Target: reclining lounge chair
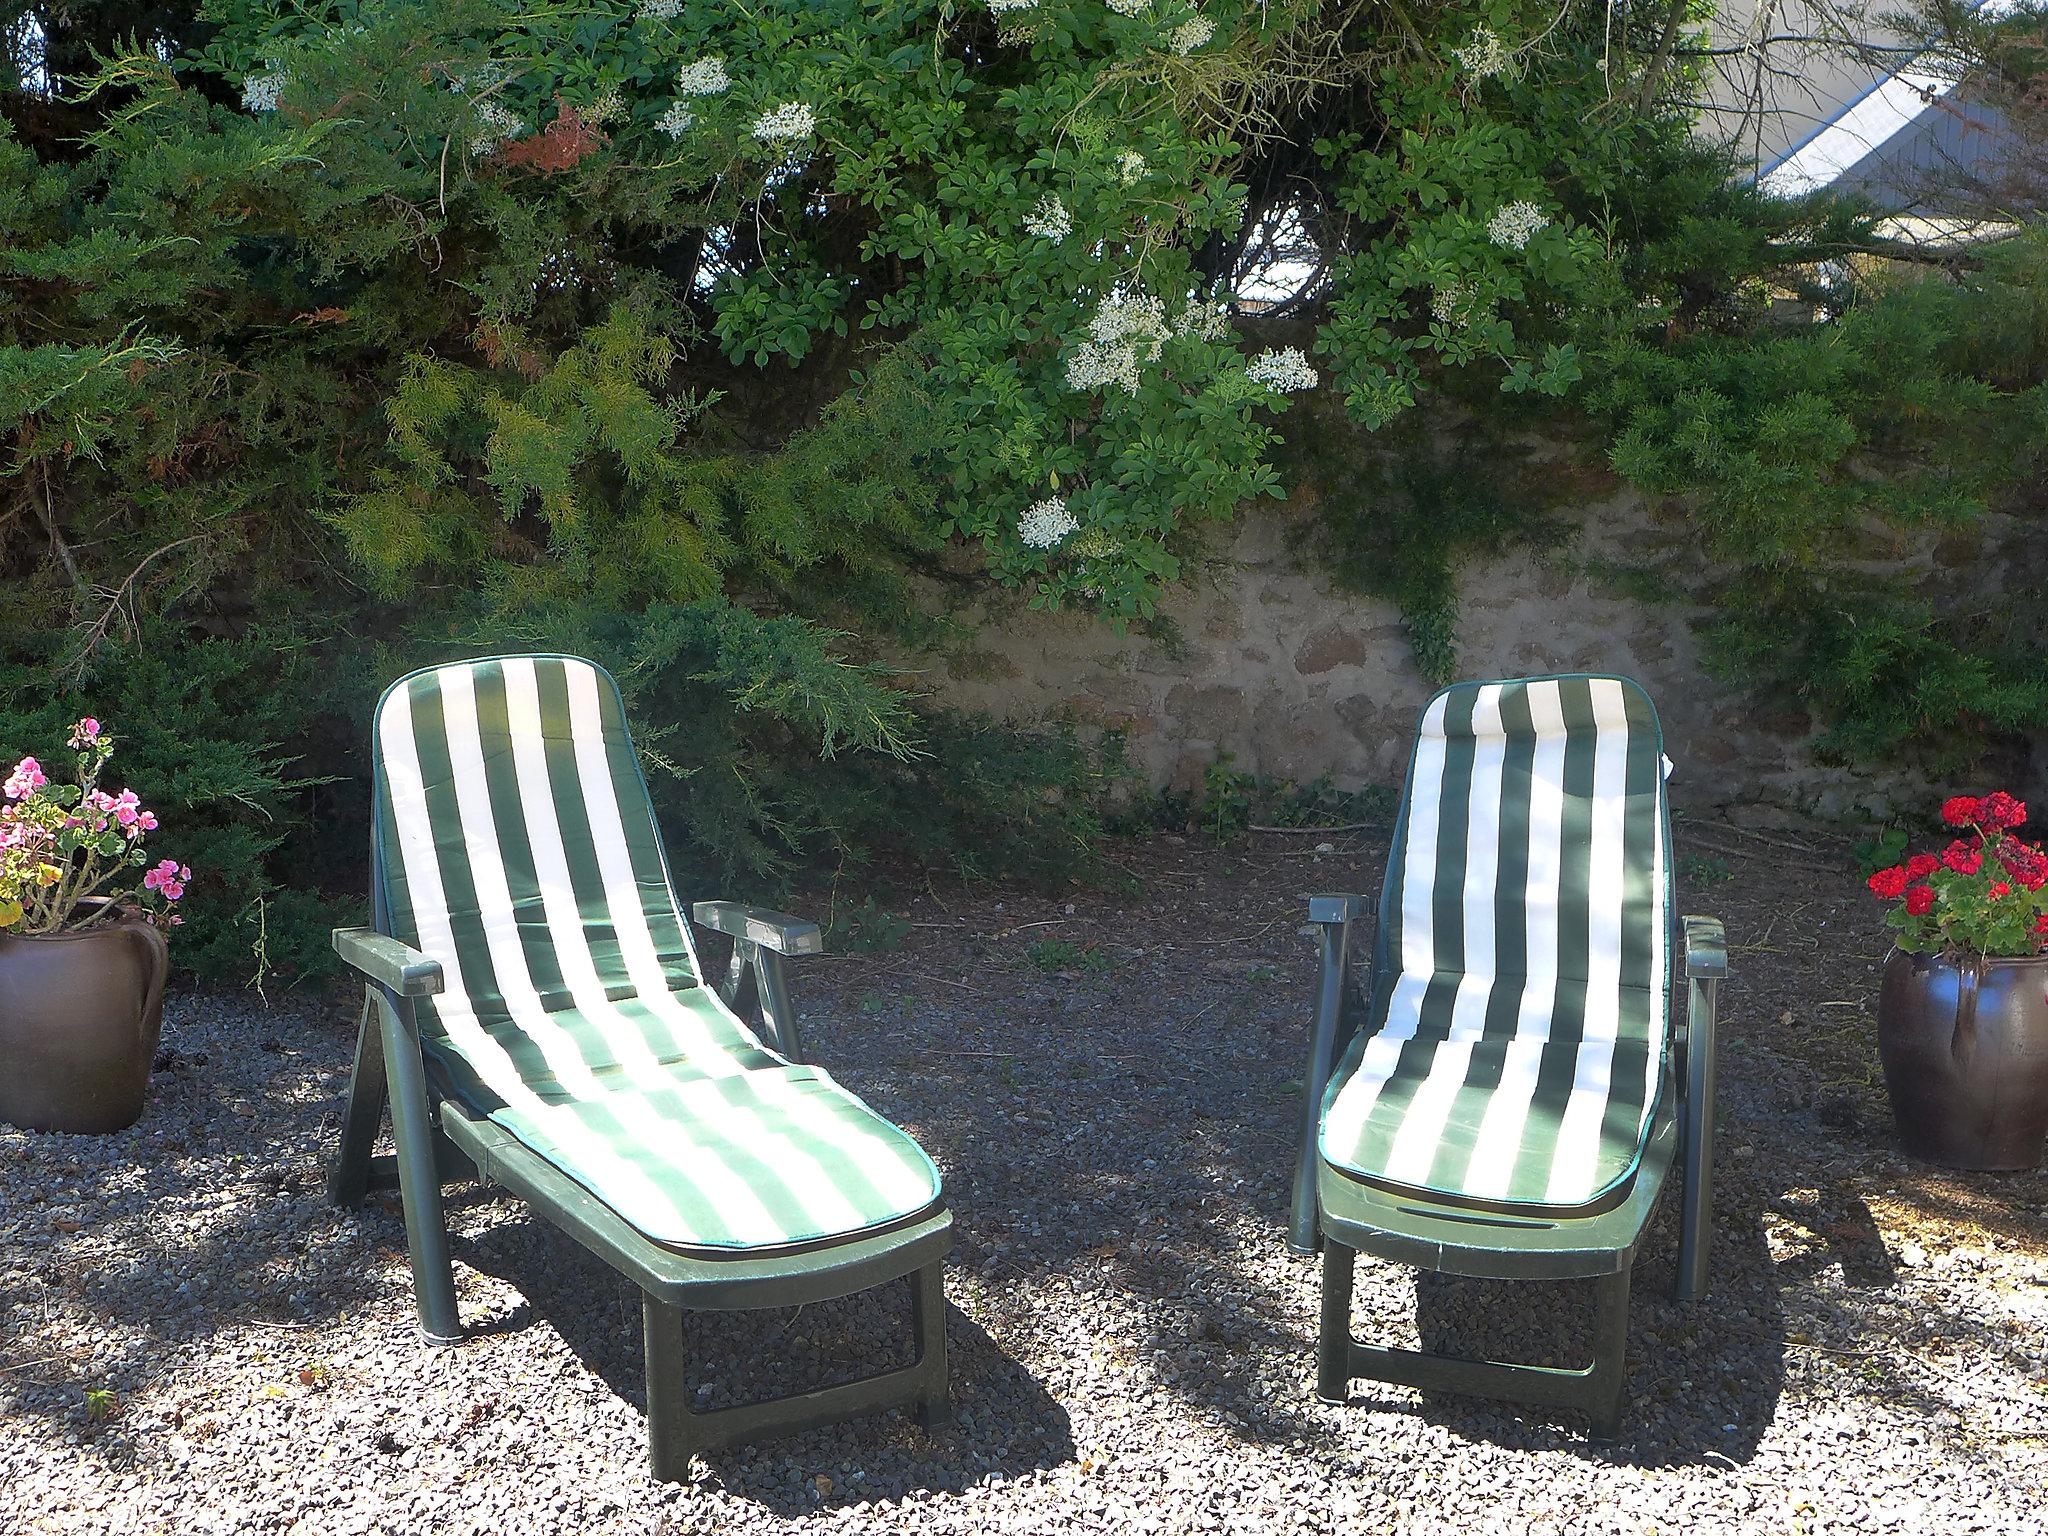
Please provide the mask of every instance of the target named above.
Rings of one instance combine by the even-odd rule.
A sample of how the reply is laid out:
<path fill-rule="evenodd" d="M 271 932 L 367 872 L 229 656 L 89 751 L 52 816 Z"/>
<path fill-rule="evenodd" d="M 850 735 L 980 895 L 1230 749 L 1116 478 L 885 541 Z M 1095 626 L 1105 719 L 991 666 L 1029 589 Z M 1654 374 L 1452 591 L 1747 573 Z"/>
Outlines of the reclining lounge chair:
<path fill-rule="evenodd" d="M 914 1141 L 802 1059 L 780 959 L 822 948 L 815 924 L 725 902 L 698 903 L 695 921 L 732 939 L 732 965 L 720 989 L 706 985 L 689 925 L 680 913 L 615 682 L 594 663 L 563 656 L 507 656 L 424 669 L 391 686 L 375 718 L 374 928 L 337 930 L 335 949 L 366 981 L 365 1009 L 330 1195 L 346 1205 L 395 1182 L 402 1198 L 420 1326 L 430 1339 L 453 1343 L 460 1332 L 441 1194 L 444 1180 L 480 1177 L 502 1185 L 634 1282 L 643 1292 L 652 1474 L 681 1480 L 694 1453 L 909 1404 L 929 1426 L 949 1416 L 941 1264 L 952 1234 L 935 1167 Z M 683 1311 L 791 1305 L 850 1294 L 910 1274 L 916 1362 L 873 1378 L 699 1414 L 685 1379 Z M 388 1092 L 397 1155 L 371 1156 Z M 767 1039 L 735 1012 L 750 980 Z"/>
<path fill-rule="evenodd" d="M 1673 1159 L 1683 1171 L 1676 1295 L 1691 1301 L 1706 1287 L 1715 1078 L 1715 992 L 1726 966 L 1722 925 L 1709 918 L 1676 918 L 1659 722 L 1643 690 L 1623 677 L 1572 676 L 1452 686 L 1429 701 L 1421 719 L 1381 896 L 1367 1004 L 1349 1003 L 1344 969 L 1350 926 L 1366 906 L 1356 895 L 1313 898 L 1322 956 L 1289 1246 L 1324 1253 L 1317 1393 L 1342 1403 L 1354 1377 L 1587 1411 L 1594 1439 L 1613 1439 L 1623 1412 L 1629 1271 Z M 1354 1258 L 1359 1251 L 1436 1272 L 1491 1278 L 1592 1278 L 1596 1287 L 1593 1362 L 1582 1370 L 1471 1360 L 1356 1342 L 1350 1330 Z M 1676 974 L 1683 973 L 1685 1028 L 1673 1033 Z"/>

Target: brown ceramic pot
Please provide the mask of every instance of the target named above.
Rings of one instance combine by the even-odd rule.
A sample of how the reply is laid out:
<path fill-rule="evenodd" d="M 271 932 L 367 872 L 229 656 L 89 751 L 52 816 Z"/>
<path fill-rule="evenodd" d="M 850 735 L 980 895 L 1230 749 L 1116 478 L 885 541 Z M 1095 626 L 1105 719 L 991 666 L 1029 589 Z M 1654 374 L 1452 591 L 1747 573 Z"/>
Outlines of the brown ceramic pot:
<path fill-rule="evenodd" d="M 1901 1142 L 1911 1154 L 1950 1167 L 1975 1170 L 2027 1170 L 2040 1166 L 2048 1138 L 2048 957 L 1956 959 L 1894 951 L 1884 968 L 1878 1010 L 1878 1045 Z"/>
<path fill-rule="evenodd" d="M 138 919 L 101 920 L 81 929 L 36 937 L 0 933 L 0 1120 L 30 1130 L 96 1134 L 121 1130 L 140 1116 L 159 1035 L 169 949 L 160 930 Z"/>

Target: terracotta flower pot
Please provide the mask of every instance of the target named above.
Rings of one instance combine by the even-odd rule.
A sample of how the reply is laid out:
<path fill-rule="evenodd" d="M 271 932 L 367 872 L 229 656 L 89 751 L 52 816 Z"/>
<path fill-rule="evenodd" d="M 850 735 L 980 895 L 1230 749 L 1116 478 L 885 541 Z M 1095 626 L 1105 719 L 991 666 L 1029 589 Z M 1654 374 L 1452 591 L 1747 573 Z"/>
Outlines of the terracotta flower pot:
<path fill-rule="evenodd" d="M 1893 951 L 1883 971 L 1878 1012 L 1878 1045 L 1901 1142 L 1911 1154 L 1949 1167 L 1976 1170 L 2027 1170 L 2040 1166 L 2048 1136 L 2048 957 L 1947 959 L 1937 955 Z"/>
<path fill-rule="evenodd" d="M 159 929 L 137 919 L 120 919 L 58 934 L 31 936 L 0 934 L 0 1120 L 30 1130 L 104 1134 L 127 1127 L 140 1116 L 159 1036 L 169 948 Z"/>

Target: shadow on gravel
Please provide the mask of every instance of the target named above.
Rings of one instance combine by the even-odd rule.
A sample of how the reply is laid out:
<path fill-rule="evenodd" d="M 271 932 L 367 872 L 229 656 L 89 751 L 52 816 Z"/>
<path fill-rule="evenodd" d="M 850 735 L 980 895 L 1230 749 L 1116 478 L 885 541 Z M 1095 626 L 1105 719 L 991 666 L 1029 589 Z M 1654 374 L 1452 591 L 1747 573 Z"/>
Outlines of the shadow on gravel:
<path fill-rule="evenodd" d="M 275 1084 L 254 1076 L 218 1083 L 204 1071 L 208 1059 L 167 1048 L 158 1059 L 150 1106 L 135 1127 L 101 1138 L 11 1136 L 0 1152 L 27 1165 L 35 1199 L 24 1203 L 0 1271 L 15 1264 L 25 1279 L 0 1299 L 0 1397 L 6 1413 L 75 1422 L 85 1453 L 112 1462 L 125 1462 L 152 1436 L 119 1416 L 81 1416 L 80 1407 L 102 1391 L 117 1408 L 179 1374 L 182 1351 L 224 1333 L 243 1333 L 287 1347 L 294 1337 L 317 1337 L 336 1317 L 365 1308 L 384 1292 L 375 1251 L 404 1243 L 396 1217 L 381 1230 L 372 1207 L 360 1236 L 309 1248 L 309 1233 L 335 1216 L 324 1200 L 322 1151 L 331 1117 L 307 1106 L 293 1106 L 265 1125 L 261 1097 Z M 93 1347 L 41 1341 L 38 1329 L 67 1308 L 89 1320 Z M 286 1058 L 275 1083 L 321 1082 L 318 1042 L 302 1064 Z M 105 1188 L 125 1183 L 136 1191 L 125 1210 L 104 1211 Z M 222 1169 L 230 1150 L 260 1145 L 262 1157 Z M 67 1197 L 42 1204 L 46 1191 Z"/>
<path fill-rule="evenodd" d="M 1786 1280 L 1809 1280 L 1833 1264 L 1840 1264 L 1845 1284 L 1862 1289 L 1889 1288 L 1897 1282 L 1898 1272 L 1869 1207 L 1850 1180 L 1839 1181 L 1818 1198 L 1808 1191 L 1788 1192 L 1767 1203 L 1769 1212 L 1804 1232 L 1812 1241 L 1807 1250 L 1778 1262 L 1777 1273 Z"/>
<path fill-rule="evenodd" d="M 2048 1168 L 2034 1171 L 1961 1173 L 1917 1164 L 1890 1194 L 1913 1208 L 1923 1220 L 1951 1224 L 1974 1230 L 1995 1232 L 2037 1248 L 2048 1245 Z"/>
<path fill-rule="evenodd" d="M 1423 1413 L 1456 1434 L 1513 1449 L 1561 1449 L 1599 1462 L 1641 1467 L 1747 1464 L 1777 1413 L 1785 1378 L 1786 1323 L 1759 1213 L 1730 1200 L 1717 1217 L 1710 1291 L 1698 1303 L 1682 1305 L 1671 1297 L 1676 1251 L 1675 1198 L 1668 1198 L 1651 1226 L 1633 1271 L 1628 1349 L 1628 1397 L 1619 1442 L 1599 1447 L 1587 1440 L 1583 1415 L 1434 1394 L 1423 1398 Z M 1590 1359 L 1591 1291 L 1589 1282 L 1490 1281 L 1421 1273 L 1416 1282 L 1416 1334 L 1430 1352 L 1576 1367 Z M 1414 1399 L 1365 1385 L 1361 1389 L 1391 1408 Z"/>
<path fill-rule="evenodd" d="M 990 1478 L 1021 1479 L 1075 1458 L 1067 1415 L 1025 1368 L 957 1308 L 949 1305 L 947 1327 L 956 1424 L 926 1433 L 901 1409 L 707 1456 L 700 1463 L 726 1490 L 789 1518 L 914 1490 L 957 1492 Z M 896 1280 L 868 1293 L 803 1307 L 689 1314 L 690 1375 L 702 1411 L 842 1382 L 910 1362 L 908 1281 Z M 606 1387 L 644 1414 L 645 1381 L 640 1294 L 631 1284 L 545 1223 L 528 1218 L 493 1226 L 475 1239 L 455 1241 L 456 1258 L 513 1286 L 527 1299 L 500 1328 L 509 1332 L 518 1319 L 549 1324 Z M 999 1443 L 984 1452 L 992 1424 Z"/>

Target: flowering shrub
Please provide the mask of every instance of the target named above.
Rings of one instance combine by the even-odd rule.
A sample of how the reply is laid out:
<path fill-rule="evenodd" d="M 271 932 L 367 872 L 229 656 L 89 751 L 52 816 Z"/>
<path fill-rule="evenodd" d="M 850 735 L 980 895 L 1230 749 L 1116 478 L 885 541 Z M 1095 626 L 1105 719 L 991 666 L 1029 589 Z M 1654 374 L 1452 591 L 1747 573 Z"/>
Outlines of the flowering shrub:
<path fill-rule="evenodd" d="M 408 212 L 375 235 L 352 235 L 339 270 L 430 240 L 467 277 L 443 328 L 387 340 L 406 372 L 386 411 L 405 472 L 337 490 L 328 511 L 381 586 L 403 591 L 487 550 L 533 551 L 497 531 L 536 511 L 549 527 L 542 572 L 487 586 L 536 598 L 554 561 L 578 591 L 607 587 L 607 570 L 568 570 L 591 552 L 627 586 L 607 601 L 686 601 L 749 584 L 748 564 L 844 564 L 869 586 L 879 552 L 915 556 L 954 539 L 979 545 L 993 580 L 1124 621 L 1146 617 L 1181 567 L 1180 529 L 1279 493 L 1272 423 L 1319 375 L 1297 349 L 1260 362 L 1239 332 L 1223 260 L 1247 214 L 1240 169 L 1266 80 L 1291 78 L 1293 52 L 1323 30 L 1313 8 L 1221 0 L 850 4 L 513 0 L 214 0 L 207 46 L 150 92 L 185 107 L 202 73 L 249 102 L 222 134 L 298 148 L 414 208 L 432 208 L 430 235 Z M 920 396 L 914 435 L 891 451 L 890 527 L 861 528 L 843 502 L 801 510 L 804 526 L 768 528 L 759 491 L 702 483 L 738 467 L 712 444 L 747 412 L 748 374 L 765 367 L 842 378 L 853 347 L 863 351 L 845 407 L 887 422 L 907 418 L 880 386 L 904 377 Z M 341 335 L 378 306 L 338 294 L 322 311 Z M 629 378 L 617 352 L 586 362 L 600 329 L 637 337 Z M 1076 536 L 1047 539 L 1031 508 L 1060 501 Z"/>
<path fill-rule="evenodd" d="M 1451 488 L 1434 500 L 1359 474 L 1310 505 L 1321 529 L 1349 528 L 1433 676 L 1454 668 L 1456 567 L 1516 531 L 1530 498 L 1469 474 L 1474 426 L 1459 429 L 1454 473 L 1345 423 L 1437 441 L 1436 422 L 1400 418 L 1431 393 L 1502 434 L 1526 435 L 1540 394 L 1584 399 L 1625 477 L 1672 501 L 1670 550 L 1710 554 L 1735 677 L 1790 686 L 1851 755 L 1892 759 L 1900 744 L 2036 731 L 2048 717 L 2037 604 L 1949 604 L 1920 589 L 1865 602 L 1844 575 L 1881 517 L 1901 547 L 1953 538 L 2046 453 L 2031 297 L 2048 290 L 2048 240 L 1982 242 L 1945 281 L 1909 285 L 1910 312 L 1829 292 L 1822 322 L 1788 331 L 1766 297 L 1855 264 L 1860 225 L 1825 209 L 1764 213 L 1690 138 L 1667 6 L 1444 0 L 1396 9 L 1295 0 L 135 0 L 29 0 L 0 98 L 0 487 L 30 514 L 0 520 L 0 710 L 51 740 L 91 700 L 124 719 L 129 773 L 178 788 L 183 845 L 208 875 L 180 959 L 228 975 L 253 948 L 296 965 L 327 954 L 325 899 L 360 890 L 361 725 L 374 674 L 568 621 L 640 635 L 645 614 L 688 610 L 692 644 L 660 660 L 736 680 L 691 700 L 721 721 L 691 783 L 697 831 L 749 866 L 846 845 L 801 731 L 760 730 L 762 698 L 812 701 L 840 628 L 915 649 L 958 640 L 957 589 L 984 578 L 1125 622 L 1146 617 L 1198 547 L 1188 531 L 1282 492 L 1287 450 L 1386 456 Z M 878 683 L 859 707 L 878 739 L 893 715 Z M 1546 471 L 1545 496 L 1580 495 L 1578 475 Z"/>
<path fill-rule="evenodd" d="M 105 910 L 139 913 L 166 927 L 179 924 L 174 909 L 191 877 L 191 869 L 167 858 L 151 865 L 143 843 L 159 822 L 131 788 L 112 794 L 99 787 L 99 778 L 114 750 L 114 740 L 95 717 L 85 717 L 74 724 L 69 737 L 76 769 L 71 783 L 54 783 L 34 756 L 21 758 L 0 788 L 0 929 L 42 935 L 97 920 Z M 104 899 L 78 922 L 80 903 L 95 897 Z"/>
<path fill-rule="evenodd" d="M 1942 806 L 1943 822 L 1969 835 L 1954 838 L 1939 855 L 1923 851 L 1869 876 L 1868 887 L 1880 901 L 1896 903 L 1886 917 L 1901 950 L 2012 957 L 2048 952 L 2048 856 L 2039 845 L 2020 841 L 2012 832 L 2027 821 L 2027 806 L 2002 790 L 1984 797 L 1953 797 Z"/>

